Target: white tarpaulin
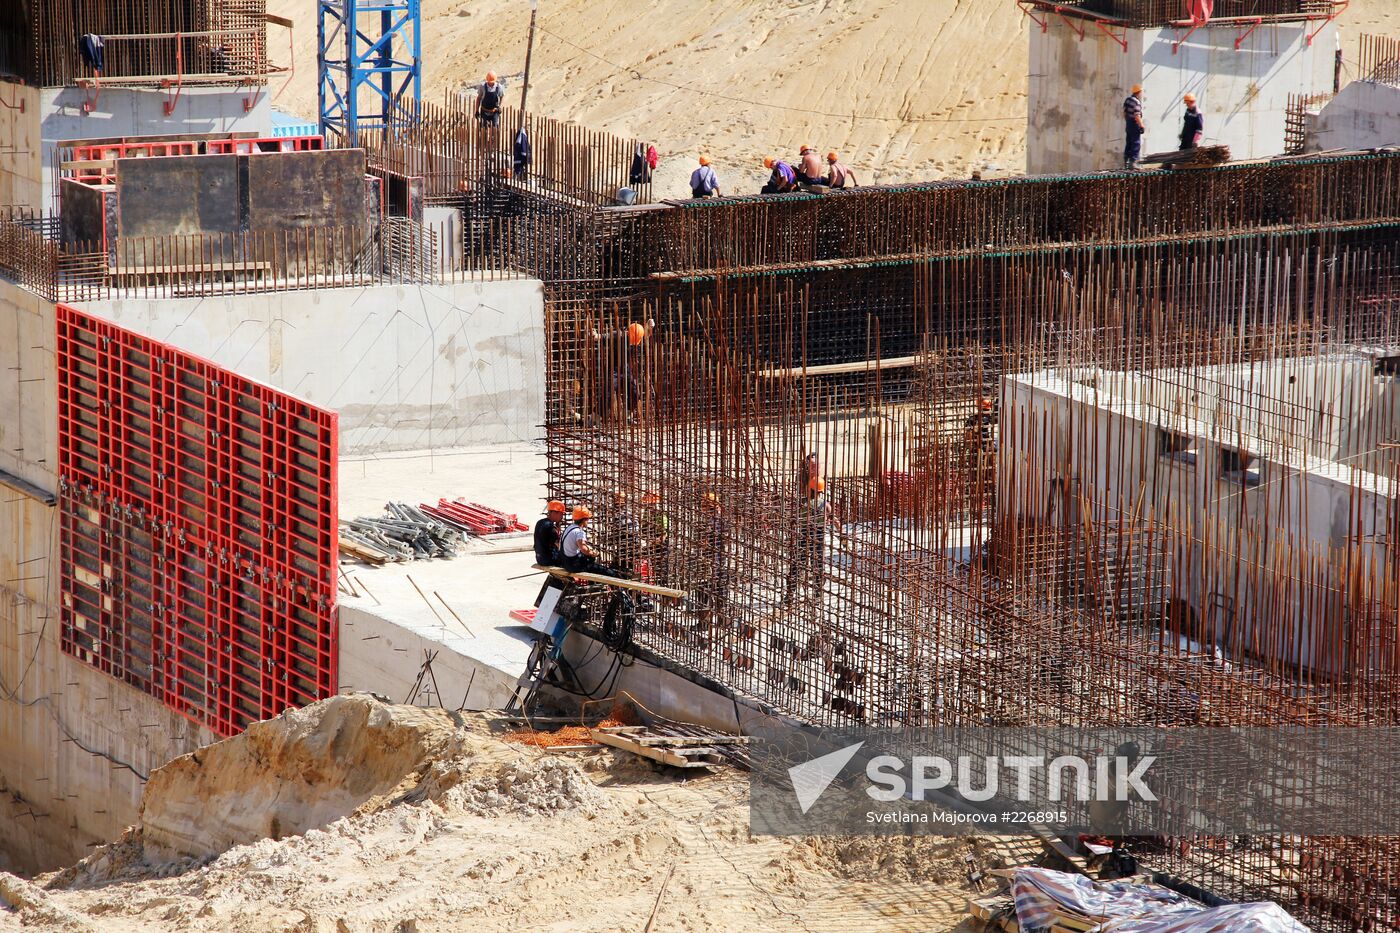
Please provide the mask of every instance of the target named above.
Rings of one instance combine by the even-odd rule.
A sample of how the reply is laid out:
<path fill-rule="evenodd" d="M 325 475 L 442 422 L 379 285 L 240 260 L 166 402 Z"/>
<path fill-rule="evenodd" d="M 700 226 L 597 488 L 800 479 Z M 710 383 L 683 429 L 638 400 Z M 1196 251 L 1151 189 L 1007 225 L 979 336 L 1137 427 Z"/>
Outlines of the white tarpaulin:
<path fill-rule="evenodd" d="M 1032 933 L 1050 928 L 1060 911 L 1102 921 L 1095 933 L 1309 933 L 1306 928 L 1273 903 L 1230 905 L 1212 908 L 1165 888 L 1123 881 L 1096 882 L 1082 876 L 1036 868 L 1017 869 L 1011 887 L 1021 933 Z"/>

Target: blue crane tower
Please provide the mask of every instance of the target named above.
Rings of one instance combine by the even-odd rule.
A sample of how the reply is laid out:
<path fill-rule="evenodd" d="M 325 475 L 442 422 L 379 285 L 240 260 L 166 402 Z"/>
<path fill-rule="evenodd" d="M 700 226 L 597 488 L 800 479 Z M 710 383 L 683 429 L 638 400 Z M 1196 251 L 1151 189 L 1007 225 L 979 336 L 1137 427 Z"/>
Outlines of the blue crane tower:
<path fill-rule="evenodd" d="M 416 118 L 416 106 L 421 100 L 421 0 L 318 0 L 319 130 L 352 145 L 358 141 L 358 132 L 401 126 Z"/>

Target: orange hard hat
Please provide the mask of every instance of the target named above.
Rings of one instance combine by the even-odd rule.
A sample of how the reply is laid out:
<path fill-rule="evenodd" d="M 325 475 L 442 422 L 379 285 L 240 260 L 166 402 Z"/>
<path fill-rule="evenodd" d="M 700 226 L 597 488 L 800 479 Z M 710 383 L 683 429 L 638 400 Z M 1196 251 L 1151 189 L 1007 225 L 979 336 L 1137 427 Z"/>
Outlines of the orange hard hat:
<path fill-rule="evenodd" d="M 801 146 L 800 152 L 803 154 L 813 150 L 814 146 L 813 148 L 810 144 L 805 144 Z"/>
<path fill-rule="evenodd" d="M 829 152 L 827 155 L 827 162 L 834 163 L 838 161 L 838 156 L 836 152 Z"/>
<path fill-rule="evenodd" d="M 994 407 L 993 402 L 990 398 L 983 397 L 979 401 L 979 408 L 985 411 L 990 411 Z"/>
<path fill-rule="evenodd" d="M 825 491 L 826 485 L 824 479 L 818 479 L 816 483 L 816 491 L 820 493 Z"/>
<path fill-rule="evenodd" d="M 489 83 L 494 83 L 497 79 L 497 74 L 493 71 L 488 71 L 485 76 L 485 80 Z"/>
<path fill-rule="evenodd" d="M 766 157 L 763 161 L 764 166 L 769 169 L 773 168 L 775 163 L 773 157 Z"/>
<path fill-rule="evenodd" d="M 1183 99 L 1185 103 L 1192 104 L 1196 103 L 1197 99 L 1194 94 L 1188 93 L 1184 95 Z"/>
<path fill-rule="evenodd" d="M 645 504 L 657 504 L 661 502 L 661 497 L 659 493 L 652 491 L 648 491 L 643 496 L 641 501 Z"/>
<path fill-rule="evenodd" d="M 592 518 L 592 512 L 586 506 L 577 506 L 573 509 L 572 516 L 572 520 L 577 522 L 583 520 Z"/>
<path fill-rule="evenodd" d="M 627 330 L 628 341 L 630 345 L 635 346 L 640 345 L 643 341 L 646 335 L 644 326 L 639 323 L 630 323 Z"/>
<path fill-rule="evenodd" d="M 566 511 L 566 506 L 562 501 L 552 500 L 547 505 L 547 513 L 559 512 L 562 513 Z"/>
<path fill-rule="evenodd" d="M 1132 93 L 1137 94 L 1142 93 L 1144 89 L 1141 84 L 1135 84 L 1132 88 Z"/>
<path fill-rule="evenodd" d="M 701 155 L 698 161 L 701 166 L 709 166 L 710 162 L 709 158 L 705 155 Z"/>

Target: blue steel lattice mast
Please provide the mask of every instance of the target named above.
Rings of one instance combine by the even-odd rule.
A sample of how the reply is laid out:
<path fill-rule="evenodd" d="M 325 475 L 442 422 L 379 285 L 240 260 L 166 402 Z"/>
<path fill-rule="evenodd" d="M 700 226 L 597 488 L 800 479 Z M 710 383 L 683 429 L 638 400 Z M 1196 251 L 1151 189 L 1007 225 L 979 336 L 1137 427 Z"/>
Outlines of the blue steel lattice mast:
<path fill-rule="evenodd" d="M 318 40 L 320 132 L 352 145 L 358 141 L 359 130 L 381 129 L 414 121 L 421 96 L 421 0 L 318 0 Z"/>

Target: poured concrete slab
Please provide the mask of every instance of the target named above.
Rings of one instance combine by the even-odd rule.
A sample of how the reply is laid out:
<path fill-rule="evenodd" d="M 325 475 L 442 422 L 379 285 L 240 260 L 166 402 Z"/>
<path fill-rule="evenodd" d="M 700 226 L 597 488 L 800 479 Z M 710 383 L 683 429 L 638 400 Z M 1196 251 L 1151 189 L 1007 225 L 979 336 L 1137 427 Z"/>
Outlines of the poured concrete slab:
<path fill-rule="evenodd" d="M 400 703 L 412 699 L 416 686 L 419 702 L 451 708 L 494 709 L 504 706 L 525 666 L 533 641 L 529 629 L 508 617 L 510 610 L 532 607 L 544 574 L 532 570 L 533 556 L 524 538 L 502 544 L 503 554 L 473 547 L 454 558 L 370 566 L 351 560 L 342 561 L 343 581 L 362 595 L 340 595 L 340 690 L 373 691 Z M 501 445 L 340 460 L 340 506 L 342 519 L 381 514 L 387 501 L 436 504 L 440 498 L 463 498 L 515 514 L 529 526 L 543 513 L 545 456 L 541 445 Z M 434 652 L 430 675 L 420 679 L 428 653 Z"/>

